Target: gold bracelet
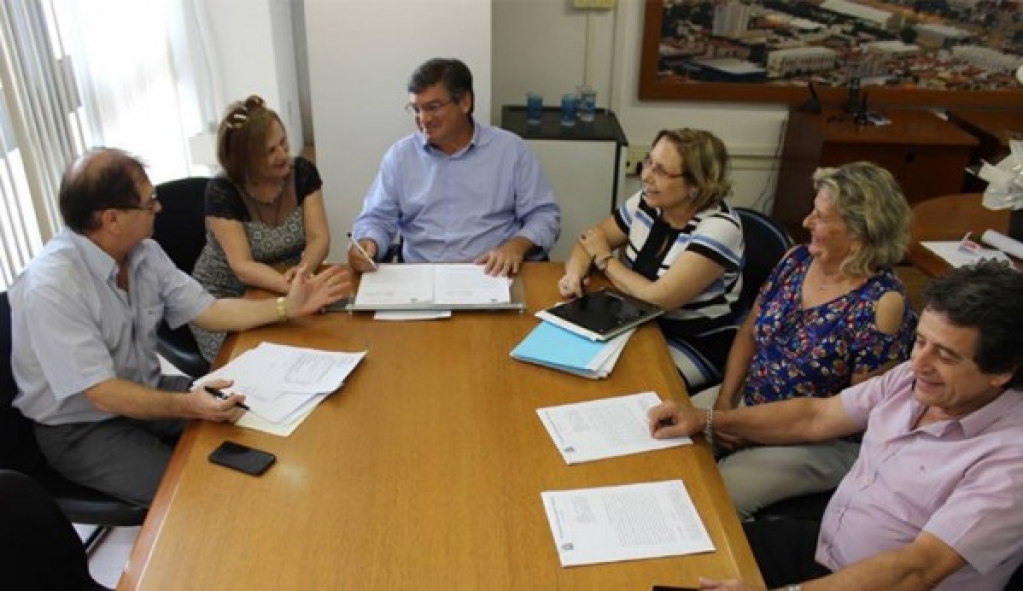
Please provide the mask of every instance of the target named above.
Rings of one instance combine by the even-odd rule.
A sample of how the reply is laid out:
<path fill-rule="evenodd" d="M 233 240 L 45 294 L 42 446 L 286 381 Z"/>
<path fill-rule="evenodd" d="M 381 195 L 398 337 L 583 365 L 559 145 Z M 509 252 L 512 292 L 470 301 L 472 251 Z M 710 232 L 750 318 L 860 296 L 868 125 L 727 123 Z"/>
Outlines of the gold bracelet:
<path fill-rule="evenodd" d="M 708 409 L 703 412 L 705 412 L 705 424 L 703 429 L 703 433 L 707 444 L 713 447 L 714 437 L 713 438 L 714 420 L 714 409 Z"/>
<path fill-rule="evenodd" d="M 283 322 L 287 321 L 289 319 L 288 314 L 286 302 L 286 298 L 282 296 L 277 298 L 275 304 L 278 317 L 278 321 Z"/>

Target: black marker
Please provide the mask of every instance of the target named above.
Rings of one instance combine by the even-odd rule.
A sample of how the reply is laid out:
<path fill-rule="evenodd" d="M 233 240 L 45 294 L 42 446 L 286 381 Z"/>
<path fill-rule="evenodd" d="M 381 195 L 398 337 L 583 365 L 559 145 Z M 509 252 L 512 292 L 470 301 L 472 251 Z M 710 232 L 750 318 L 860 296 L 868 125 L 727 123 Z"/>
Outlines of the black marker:
<path fill-rule="evenodd" d="M 229 397 L 222 391 L 216 388 L 209 386 L 204 386 L 204 390 L 215 397 L 219 399 L 224 400 Z M 251 411 L 250 407 L 243 403 L 237 403 L 236 406 L 245 410 L 246 411 Z"/>

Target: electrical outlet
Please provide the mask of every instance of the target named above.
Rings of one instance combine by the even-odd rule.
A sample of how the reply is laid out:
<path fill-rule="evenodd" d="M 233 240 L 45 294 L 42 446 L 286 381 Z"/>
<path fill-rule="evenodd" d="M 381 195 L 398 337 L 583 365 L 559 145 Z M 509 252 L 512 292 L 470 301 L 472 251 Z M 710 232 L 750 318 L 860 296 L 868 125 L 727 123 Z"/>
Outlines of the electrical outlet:
<path fill-rule="evenodd" d="M 631 146 L 627 148 L 626 167 L 626 176 L 635 176 L 639 175 L 642 167 L 642 162 L 649 152 L 649 148 L 645 146 Z"/>

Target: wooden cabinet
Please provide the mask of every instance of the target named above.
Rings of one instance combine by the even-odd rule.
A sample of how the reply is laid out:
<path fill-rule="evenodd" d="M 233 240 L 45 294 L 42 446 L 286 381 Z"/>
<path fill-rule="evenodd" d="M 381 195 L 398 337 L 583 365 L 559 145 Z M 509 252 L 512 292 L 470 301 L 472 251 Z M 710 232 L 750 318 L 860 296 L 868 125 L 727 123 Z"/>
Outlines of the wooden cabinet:
<path fill-rule="evenodd" d="M 802 227 L 802 221 L 812 208 L 814 193 L 811 176 L 817 167 L 835 166 L 861 160 L 871 161 L 889 170 L 898 181 L 911 205 L 932 197 L 960 192 L 971 153 L 978 143 L 975 138 L 928 111 L 900 110 L 884 110 L 883 115 L 892 121 L 889 125 L 874 126 L 856 124 L 851 116 L 836 108 L 826 108 L 819 114 L 790 111 L 784 142 L 773 212 L 773 216 L 784 224 L 796 241 L 804 241 L 808 235 Z"/>

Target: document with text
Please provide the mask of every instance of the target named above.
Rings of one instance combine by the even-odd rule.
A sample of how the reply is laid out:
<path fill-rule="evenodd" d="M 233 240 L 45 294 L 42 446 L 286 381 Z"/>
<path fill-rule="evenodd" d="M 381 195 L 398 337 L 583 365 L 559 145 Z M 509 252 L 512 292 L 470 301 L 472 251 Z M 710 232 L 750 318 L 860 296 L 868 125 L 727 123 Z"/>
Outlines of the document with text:
<path fill-rule="evenodd" d="M 225 393 L 240 393 L 246 396 L 245 404 L 251 409 L 248 414 L 256 414 L 259 420 L 249 420 L 239 424 L 255 428 L 267 422 L 277 425 L 288 425 L 293 432 L 295 421 L 303 419 L 328 395 L 338 389 L 367 353 L 363 352 L 350 353 L 327 351 L 264 342 L 255 348 L 240 355 L 227 364 L 197 381 L 202 385 L 214 379 L 228 379 L 233 381 L 232 385 L 222 389 Z"/>
<path fill-rule="evenodd" d="M 358 290 L 355 301 L 356 305 L 382 305 L 382 306 L 419 303 L 428 304 L 433 302 L 433 265 L 414 265 L 380 264 L 375 272 L 361 274 Z"/>
<path fill-rule="evenodd" d="M 682 481 L 667 481 L 541 493 L 542 501 L 550 525 L 561 564 L 564 567 L 692 554 L 714 551 L 715 547 Z"/>
<path fill-rule="evenodd" d="M 489 276 L 484 271 L 484 266 L 473 264 L 450 264 L 446 265 L 436 265 L 434 269 L 434 300 L 436 304 L 447 305 L 464 304 L 509 303 L 511 279 L 504 277 Z"/>
<path fill-rule="evenodd" d="M 653 438 L 650 432 L 647 411 L 662 401 L 654 391 L 643 393 L 537 409 L 539 417 L 558 450 L 569 465 L 601 459 L 680 446 L 693 443 L 690 438 L 684 437 L 662 440 Z"/>

